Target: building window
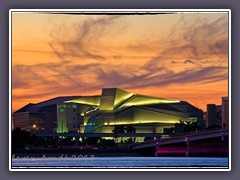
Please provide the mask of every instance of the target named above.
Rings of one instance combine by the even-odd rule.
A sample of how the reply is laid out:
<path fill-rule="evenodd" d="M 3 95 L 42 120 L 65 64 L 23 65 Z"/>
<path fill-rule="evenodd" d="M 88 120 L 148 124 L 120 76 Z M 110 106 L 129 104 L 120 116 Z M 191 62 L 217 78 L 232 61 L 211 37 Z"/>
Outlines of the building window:
<path fill-rule="evenodd" d="M 73 104 L 72 106 L 74 109 L 77 108 L 77 104 Z"/>

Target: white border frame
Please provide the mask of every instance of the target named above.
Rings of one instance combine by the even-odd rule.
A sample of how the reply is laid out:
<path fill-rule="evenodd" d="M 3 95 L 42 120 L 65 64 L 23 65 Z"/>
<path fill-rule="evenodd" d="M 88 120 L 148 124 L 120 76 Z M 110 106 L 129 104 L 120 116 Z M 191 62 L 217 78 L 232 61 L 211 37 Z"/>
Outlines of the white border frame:
<path fill-rule="evenodd" d="M 10 9 L 9 12 L 9 171 L 231 171 L 231 10 L 229 9 Z M 214 167 L 208 167 L 200 168 L 202 167 L 197 168 L 193 167 L 188 168 L 182 167 L 174 168 L 176 167 L 158 167 L 153 169 L 143 168 L 136 168 L 132 169 L 128 168 L 121 169 L 115 168 L 105 168 L 93 169 L 95 168 L 90 169 L 84 168 L 70 167 L 58 168 L 58 167 L 50 169 L 44 168 L 38 168 L 32 167 L 32 169 L 23 167 L 18 168 L 12 168 L 11 143 L 12 119 L 12 12 L 27 13 L 37 12 L 44 13 L 44 12 L 49 13 L 49 12 L 56 13 L 83 13 L 81 14 L 93 13 L 148 13 L 146 12 L 153 13 L 173 13 L 171 12 L 178 13 L 187 13 L 191 12 L 212 13 L 218 12 L 219 13 L 224 13 L 228 12 L 228 23 L 229 21 L 228 30 L 229 45 L 228 54 L 228 76 L 229 74 L 228 83 L 229 109 L 229 149 L 228 168 L 220 168 L 214 169 Z"/>

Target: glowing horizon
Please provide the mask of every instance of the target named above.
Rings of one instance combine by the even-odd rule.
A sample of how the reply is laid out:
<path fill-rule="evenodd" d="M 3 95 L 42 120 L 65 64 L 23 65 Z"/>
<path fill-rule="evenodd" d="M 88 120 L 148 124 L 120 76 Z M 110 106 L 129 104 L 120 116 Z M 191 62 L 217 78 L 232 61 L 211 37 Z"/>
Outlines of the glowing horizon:
<path fill-rule="evenodd" d="M 80 14 L 76 15 L 68 14 L 17 13 L 12 12 L 12 108 L 13 112 L 29 103 L 36 103 L 59 96 L 84 95 L 92 95 L 101 94 L 102 88 L 119 88 L 137 94 L 141 94 L 168 99 L 175 99 L 186 101 L 199 108 L 205 110 L 207 104 L 221 104 L 221 97 L 228 96 L 228 13 L 217 12 L 213 13 L 187 13 L 144 15 L 92 15 Z"/>

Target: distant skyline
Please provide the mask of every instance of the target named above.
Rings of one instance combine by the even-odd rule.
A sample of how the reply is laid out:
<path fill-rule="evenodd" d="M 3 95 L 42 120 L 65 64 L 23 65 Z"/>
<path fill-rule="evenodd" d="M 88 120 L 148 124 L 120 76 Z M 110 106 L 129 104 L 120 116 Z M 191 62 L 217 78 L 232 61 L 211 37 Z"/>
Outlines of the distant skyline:
<path fill-rule="evenodd" d="M 191 13 L 183 13 L 146 15 L 94 15 L 80 14 L 76 15 L 68 14 L 52 14 L 12 12 L 12 104 L 13 112 L 29 103 L 36 103 L 59 96 L 88 95 L 101 94 L 102 88 L 120 88 L 135 93 L 170 99 L 184 100 L 201 109 L 206 110 L 206 104 L 221 104 L 221 97 L 228 96 L 228 13 L 219 12 L 209 13 L 205 12 Z"/>

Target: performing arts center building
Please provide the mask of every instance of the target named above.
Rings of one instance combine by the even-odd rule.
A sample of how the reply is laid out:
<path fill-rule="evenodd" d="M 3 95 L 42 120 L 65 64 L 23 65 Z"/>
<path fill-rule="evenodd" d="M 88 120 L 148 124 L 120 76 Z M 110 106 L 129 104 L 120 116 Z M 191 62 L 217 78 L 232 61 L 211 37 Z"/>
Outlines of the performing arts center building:
<path fill-rule="evenodd" d="M 53 132 L 62 133 L 66 132 L 91 133 L 112 133 L 116 126 L 120 126 L 125 127 L 130 126 L 134 128 L 137 133 L 163 133 L 165 128 L 166 129 L 170 128 L 180 121 L 187 121 L 193 123 L 197 123 L 201 125 L 203 121 L 203 111 L 186 102 L 178 100 L 173 100 L 131 93 L 117 88 L 104 88 L 101 95 L 91 96 L 79 96 L 59 97 L 35 104 L 29 104 L 20 109 L 13 114 L 13 119 L 14 127 L 19 127 L 22 129 L 33 132 Z"/>

